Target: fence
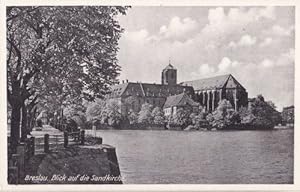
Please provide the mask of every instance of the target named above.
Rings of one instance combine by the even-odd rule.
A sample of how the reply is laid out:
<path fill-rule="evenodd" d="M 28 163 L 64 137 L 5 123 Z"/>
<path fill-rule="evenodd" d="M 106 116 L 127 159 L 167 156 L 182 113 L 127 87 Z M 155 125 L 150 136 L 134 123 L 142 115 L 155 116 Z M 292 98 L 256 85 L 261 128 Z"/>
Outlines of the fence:
<path fill-rule="evenodd" d="M 56 149 L 59 145 L 63 144 L 64 147 L 68 147 L 71 144 L 79 144 L 84 145 L 85 141 L 85 131 L 83 130 L 79 131 L 73 132 L 64 132 L 63 136 L 50 136 L 49 134 L 45 134 L 44 137 L 44 153 L 48 153 L 52 151 L 53 150 L 53 146 L 56 146 Z M 63 143 L 62 141 L 63 138 Z M 52 145 L 52 150 L 51 148 Z"/>
<path fill-rule="evenodd" d="M 25 141 L 18 144 L 17 148 L 16 153 L 12 153 L 11 146 L 10 137 L 8 137 L 8 179 L 8 184 L 20 184 L 24 183 L 25 172 L 26 166 L 28 166 L 30 158 L 35 155 L 36 151 L 36 144 L 35 137 L 28 138 L 24 140 Z M 84 145 L 85 141 L 85 130 L 73 132 L 67 132 L 65 131 L 63 135 L 52 135 L 51 138 L 49 134 L 44 135 L 42 146 L 43 144 L 43 153 L 49 153 L 54 149 L 52 147 L 56 145 L 57 148 L 60 145 L 66 147 L 72 144 L 77 144 Z"/>

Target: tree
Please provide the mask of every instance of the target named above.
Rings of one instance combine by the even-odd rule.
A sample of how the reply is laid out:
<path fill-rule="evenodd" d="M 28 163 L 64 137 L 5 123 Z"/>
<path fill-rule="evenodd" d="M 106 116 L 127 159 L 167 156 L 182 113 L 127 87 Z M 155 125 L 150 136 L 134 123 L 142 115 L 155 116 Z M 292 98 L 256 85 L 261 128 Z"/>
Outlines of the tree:
<path fill-rule="evenodd" d="M 279 112 L 275 110 L 273 106 L 270 105 L 270 102 L 265 102 L 265 100 L 263 96 L 262 95 L 258 95 L 250 104 L 249 102 L 249 107 L 247 111 L 246 112 L 241 114 L 242 119 L 242 123 L 246 125 L 251 126 L 254 128 L 261 128 L 265 129 L 268 128 L 272 128 L 277 124 L 281 122 L 281 116 Z"/>
<path fill-rule="evenodd" d="M 128 114 L 128 119 L 130 124 L 134 124 L 138 123 L 138 115 L 134 110 L 130 110 Z"/>
<path fill-rule="evenodd" d="M 63 7 L 59 6 L 53 7 L 23 7 L 7 7 L 7 13 L 6 17 L 7 25 L 7 85 L 8 101 L 12 107 L 11 118 L 11 134 L 13 150 L 14 152 L 20 137 L 19 133 L 21 118 L 21 108 L 26 109 L 32 102 L 35 103 L 36 97 L 41 96 L 40 101 L 44 100 L 46 104 L 51 101 L 58 101 L 59 109 L 64 107 L 75 98 L 84 97 L 90 101 L 97 97 L 102 97 L 109 92 L 109 86 L 116 83 L 116 77 L 118 76 L 120 68 L 117 64 L 118 41 L 123 30 L 114 17 L 118 14 L 125 14 L 128 7 L 92 6 Z"/>
<path fill-rule="evenodd" d="M 153 106 L 150 104 L 146 103 L 145 102 L 142 106 L 140 111 L 138 115 L 138 122 L 141 123 L 149 123 L 151 124 L 153 122 L 152 117 L 152 110 Z"/>
<path fill-rule="evenodd" d="M 89 102 L 87 105 L 86 113 L 86 117 L 88 121 L 101 121 L 102 119 L 102 115 L 101 117 L 102 112 L 105 108 L 105 101 L 101 99 L 95 99 L 95 101 L 93 102 Z"/>
<path fill-rule="evenodd" d="M 159 107 L 155 107 L 153 110 L 151 116 L 152 114 L 153 122 L 154 124 L 163 125 L 164 125 L 165 121 L 164 114 L 161 108 Z"/>
<path fill-rule="evenodd" d="M 188 125 L 191 124 L 191 118 L 190 120 L 191 111 L 186 109 L 180 108 L 176 110 L 176 113 L 172 115 L 171 119 L 171 123 L 179 126 L 182 128 L 183 128 Z"/>
<path fill-rule="evenodd" d="M 271 106 L 275 111 L 277 107 L 276 106 L 274 103 L 275 102 L 269 101 L 265 102 L 270 106 Z"/>
<path fill-rule="evenodd" d="M 85 110 L 86 110 L 84 106 L 82 105 L 77 105 L 73 104 L 75 105 L 70 105 L 65 108 L 64 109 L 63 113 L 66 118 L 74 120 L 77 124 L 79 126 L 83 128 L 84 128 L 86 121 L 87 120 L 85 114 Z"/>
<path fill-rule="evenodd" d="M 138 98 L 135 96 L 129 96 L 125 98 L 124 101 L 124 106 L 126 110 L 126 112 L 128 112 L 132 110 L 136 111 L 137 113 L 137 110 L 135 108 L 135 103 L 138 102 Z"/>
<path fill-rule="evenodd" d="M 106 101 L 106 104 L 103 112 L 102 113 L 102 119 L 105 123 L 107 120 L 108 125 L 115 127 L 118 127 L 120 124 L 122 120 L 122 114 L 121 116 L 120 106 L 118 105 L 118 101 L 117 101 L 113 99 L 110 99 Z"/>
<path fill-rule="evenodd" d="M 218 129 L 222 129 L 229 128 L 239 123 L 240 123 L 240 119 L 239 115 L 233 108 L 231 104 L 228 100 L 224 99 L 220 101 L 216 110 L 210 115 L 207 118 L 210 123 L 212 127 L 214 127 Z"/>
<path fill-rule="evenodd" d="M 198 129 L 202 127 L 203 125 L 207 123 L 206 117 L 207 115 L 207 113 L 200 109 L 198 113 L 192 113 L 190 116 L 191 121 L 194 126 Z"/>

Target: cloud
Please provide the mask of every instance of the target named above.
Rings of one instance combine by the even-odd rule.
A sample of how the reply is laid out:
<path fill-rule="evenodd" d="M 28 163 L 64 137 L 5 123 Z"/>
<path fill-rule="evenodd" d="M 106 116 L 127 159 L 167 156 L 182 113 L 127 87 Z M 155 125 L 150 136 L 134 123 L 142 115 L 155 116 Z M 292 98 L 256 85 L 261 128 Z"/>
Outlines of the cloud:
<path fill-rule="evenodd" d="M 228 47 L 232 48 L 241 47 L 246 47 L 254 45 L 256 42 L 256 37 L 251 37 L 251 36 L 247 34 L 248 35 L 243 35 L 237 43 L 233 42 L 235 41 L 230 41 L 230 44 L 229 42 Z"/>
<path fill-rule="evenodd" d="M 206 64 L 202 64 L 198 69 L 198 71 L 194 72 L 191 73 L 192 77 L 195 79 L 200 78 L 198 77 L 208 76 L 214 73 L 215 73 L 215 71 L 214 67 L 210 66 L 212 65 Z"/>
<path fill-rule="evenodd" d="M 259 45 L 261 47 L 265 47 L 271 44 L 272 44 L 273 40 L 272 38 L 268 37 L 264 39 Z"/>
<path fill-rule="evenodd" d="M 145 29 L 140 29 L 142 30 L 127 32 L 126 30 L 124 34 L 124 39 L 125 37 L 128 41 L 139 42 L 142 40 L 144 40 L 148 38 L 149 34 L 149 32 Z"/>
<path fill-rule="evenodd" d="M 262 31 L 262 33 L 266 35 L 271 35 L 279 37 L 287 37 L 293 35 L 295 29 L 294 25 L 289 26 L 285 27 L 283 27 L 277 24 L 272 25 L 269 29 L 265 30 Z"/>
<path fill-rule="evenodd" d="M 281 54 L 277 60 L 276 65 L 279 66 L 285 66 L 292 65 L 294 64 L 295 50 L 291 48 L 292 49 L 288 49 L 290 50 L 286 52 Z"/>
<path fill-rule="evenodd" d="M 198 23 L 194 20 L 188 17 L 182 19 L 176 16 L 171 19 L 169 24 L 167 25 L 169 26 L 164 25 L 160 27 L 159 34 L 168 39 L 170 38 L 175 39 L 181 39 L 179 40 L 185 39 L 189 37 L 198 30 Z"/>
<path fill-rule="evenodd" d="M 289 66 L 294 64 L 295 49 L 289 49 L 288 51 L 283 53 L 280 55 L 273 61 L 269 59 L 265 59 L 261 62 L 261 66 L 269 68 L 269 67 L 273 67 L 278 66 L 276 67 Z"/>
<path fill-rule="evenodd" d="M 275 8 L 270 6 L 263 9 L 260 9 L 259 13 L 259 17 L 271 19 L 275 20 L 276 18 L 275 12 Z"/>
<path fill-rule="evenodd" d="M 250 46 L 255 44 L 256 42 L 256 37 L 252 37 L 249 35 L 245 35 L 243 36 L 242 36 L 238 44 L 238 45 L 243 46 Z"/>
<path fill-rule="evenodd" d="M 280 36 L 290 36 L 293 30 L 294 30 L 294 26 L 291 26 L 287 28 L 284 28 L 278 25 L 274 25 L 273 24 L 272 29 L 273 34 Z"/>
<path fill-rule="evenodd" d="M 274 66 L 274 62 L 269 59 L 264 59 L 261 63 L 260 65 L 267 68 L 269 67 L 273 67 Z"/>
<path fill-rule="evenodd" d="M 255 8 L 244 9 L 246 8 L 230 8 L 227 15 L 226 15 L 225 11 L 223 7 L 219 7 L 217 8 L 213 8 L 209 9 L 208 14 L 208 23 L 203 30 L 203 32 L 207 34 L 211 34 L 211 36 L 216 35 L 225 34 L 229 34 L 246 27 L 251 23 L 257 22 L 258 20 L 263 19 L 269 19 L 273 20 L 276 19 L 275 12 L 275 8 L 273 7 Z"/>
<path fill-rule="evenodd" d="M 240 65 L 241 64 L 237 61 L 232 61 L 227 57 L 223 57 L 221 61 L 218 65 L 219 72 L 229 72 L 231 69 L 236 67 Z"/>

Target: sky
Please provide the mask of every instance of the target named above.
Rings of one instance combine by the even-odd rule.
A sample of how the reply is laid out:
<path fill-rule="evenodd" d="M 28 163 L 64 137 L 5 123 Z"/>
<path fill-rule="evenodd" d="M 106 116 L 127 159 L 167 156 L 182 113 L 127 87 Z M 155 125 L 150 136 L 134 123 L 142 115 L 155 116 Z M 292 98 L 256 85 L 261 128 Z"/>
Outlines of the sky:
<path fill-rule="evenodd" d="M 158 7 L 133 7 L 129 9 L 127 15 L 118 17 L 120 24 L 125 30 L 119 42 L 118 60 L 122 70 L 119 79 L 135 82 L 160 83 L 162 69 L 170 62 L 177 70 L 177 77 L 179 82 L 226 74 L 232 74 L 247 90 L 250 98 L 262 93 L 265 98 L 274 102 L 278 110 L 294 104 L 294 65 L 295 43 L 295 11 L 294 7 L 193 7 L 184 6 L 178 7 Z"/>

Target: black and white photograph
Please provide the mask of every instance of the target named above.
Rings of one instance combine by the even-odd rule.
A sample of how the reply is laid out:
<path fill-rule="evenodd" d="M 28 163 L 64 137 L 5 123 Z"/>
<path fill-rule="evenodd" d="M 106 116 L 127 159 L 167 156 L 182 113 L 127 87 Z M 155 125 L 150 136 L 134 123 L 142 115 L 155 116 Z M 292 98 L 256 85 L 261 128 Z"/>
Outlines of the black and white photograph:
<path fill-rule="evenodd" d="M 4 99 L 6 103 L 5 130 L 4 135 L 7 139 L 5 143 L 6 157 L 5 184 L 10 187 L 62 184 L 67 185 L 82 184 L 115 184 L 112 186 L 123 186 L 135 184 L 211 184 L 231 184 L 235 185 L 250 184 L 280 184 L 291 186 L 295 184 L 295 160 L 294 139 L 295 83 L 295 56 L 296 6 L 262 5 L 190 5 L 184 3 L 175 6 L 171 4 L 145 5 L 28 5 L 10 4 L 5 6 L 5 52 L 6 66 L 3 74 L 6 78 Z"/>

